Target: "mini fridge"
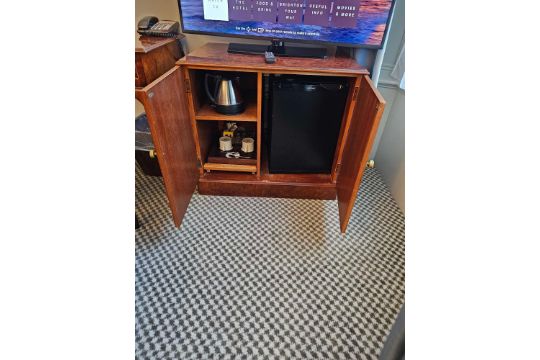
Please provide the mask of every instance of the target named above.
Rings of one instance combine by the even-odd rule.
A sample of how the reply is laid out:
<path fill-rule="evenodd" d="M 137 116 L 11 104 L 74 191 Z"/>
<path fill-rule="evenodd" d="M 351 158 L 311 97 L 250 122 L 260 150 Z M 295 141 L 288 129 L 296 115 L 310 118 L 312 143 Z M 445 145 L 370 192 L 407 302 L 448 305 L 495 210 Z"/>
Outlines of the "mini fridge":
<path fill-rule="evenodd" d="M 269 173 L 330 173 L 347 98 L 349 82 L 345 77 L 330 77 L 287 75 L 271 75 L 265 79 L 266 83 L 264 89 L 264 114 L 266 125 L 269 160 Z"/>

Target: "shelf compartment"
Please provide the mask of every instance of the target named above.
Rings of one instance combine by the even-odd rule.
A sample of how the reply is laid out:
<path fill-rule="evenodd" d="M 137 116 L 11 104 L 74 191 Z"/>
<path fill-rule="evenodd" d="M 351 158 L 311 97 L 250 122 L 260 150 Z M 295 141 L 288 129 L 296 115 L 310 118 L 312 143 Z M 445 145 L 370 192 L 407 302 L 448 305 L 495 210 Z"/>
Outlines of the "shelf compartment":
<path fill-rule="evenodd" d="M 267 154 L 264 150 L 261 165 L 261 171 L 257 181 L 261 181 L 266 183 L 281 184 L 315 185 L 320 186 L 326 186 L 335 187 L 330 174 L 309 174 L 305 173 L 295 174 L 273 174 L 269 172 Z M 253 178 L 247 174 L 223 173 L 205 173 L 203 176 L 204 180 L 209 181 L 221 181 L 243 183 L 254 182 Z"/>
<path fill-rule="evenodd" d="M 246 102 L 246 107 L 243 113 L 232 115 L 226 115 L 218 113 L 213 107 L 208 103 L 203 104 L 195 113 L 195 120 L 208 120 L 231 121 L 257 122 L 258 119 L 257 114 L 257 103 L 252 99 L 248 98 Z"/>
<path fill-rule="evenodd" d="M 257 171 L 257 166 L 255 165 L 246 165 L 234 164 L 214 163 L 205 163 L 203 166 L 204 170 L 209 171 L 224 171 L 243 172 L 256 173 Z"/>
<path fill-rule="evenodd" d="M 262 156 L 261 171 L 260 176 L 237 172 L 205 172 L 199 180 L 198 189 L 199 193 L 205 195 L 243 196 L 290 198 L 315 199 L 336 200 L 336 184 L 332 182 L 331 174 L 270 174 L 268 168 L 266 156 Z"/>
<path fill-rule="evenodd" d="M 244 73 L 240 72 L 218 72 L 231 77 L 239 76 L 239 90 L 246 104 L 246 109 L 242 113 L 234 115 L 226 115 L 218 113 L 215 109 L 210 106 L 210 102 L 205 91 L 205 76 L 206 72 L 217 73 L 213 71 L 190 69 L 187 74 L 190 80 L 192 105 L 194 112 L 194 119 L 203 121 L 210 120 L 258 122 L 257 101 L 257 95 L 259 95 L 257 80 L 257 72 Z"/>

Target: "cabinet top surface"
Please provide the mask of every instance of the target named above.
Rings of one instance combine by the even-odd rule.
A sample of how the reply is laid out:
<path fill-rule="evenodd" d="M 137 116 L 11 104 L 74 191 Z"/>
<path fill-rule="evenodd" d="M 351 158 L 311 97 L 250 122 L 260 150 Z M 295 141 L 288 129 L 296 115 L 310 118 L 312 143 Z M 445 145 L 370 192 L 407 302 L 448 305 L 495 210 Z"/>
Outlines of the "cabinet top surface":
<path fill-rule="evenodd" d="M 144 36 L 136 37 L 135 52 L 138 53 L 147 53 L 155 49 L 168 44 L 177 40 L 184 37 L 183 35 L 178 35 L 180 36 L 170 38 L 168 37 L 158 37 Z"/>
<path fill-rule="evenodd" d="M 228 47 L 228 43 L 208 43 L 203 46 L 195 50 L 178 61 L 176 65 L 182 65 L 196 67 L 204 67 L 245 71 L 260 71 L 277 72 L 282 71 L 312 73 L 329 73 L 339 75 L 356 75 L 369 74 L 368 70 L 358 64 L 353 58 L 342 56 L 331 56 L 325 59 L 282 57 L 277 57 L 276 63 L 272 64 L 265 63 L 263 55 L 232 54 L 227 52 Z"/>

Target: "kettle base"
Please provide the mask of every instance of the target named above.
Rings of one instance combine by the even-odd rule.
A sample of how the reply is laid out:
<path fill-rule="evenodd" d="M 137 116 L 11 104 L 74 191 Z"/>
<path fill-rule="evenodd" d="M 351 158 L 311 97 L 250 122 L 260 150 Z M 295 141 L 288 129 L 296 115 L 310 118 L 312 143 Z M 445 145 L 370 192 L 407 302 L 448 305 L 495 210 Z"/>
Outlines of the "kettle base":
<path fill-rule="evenodd" d="M 241 113 L 245 110 L 245 106 L 243 102 L 238 104 L 230 105 L 215 105 L 215 109 L 218 113 L 226 115 L 233 115 Z"/>

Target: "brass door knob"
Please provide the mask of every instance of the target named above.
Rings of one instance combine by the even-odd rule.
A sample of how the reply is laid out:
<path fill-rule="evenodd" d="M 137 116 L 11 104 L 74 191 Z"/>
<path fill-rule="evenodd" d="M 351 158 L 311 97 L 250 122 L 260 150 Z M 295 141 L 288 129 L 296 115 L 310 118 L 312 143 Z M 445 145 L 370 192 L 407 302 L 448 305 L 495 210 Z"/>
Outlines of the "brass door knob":
<path fill-rule="evenodd" d="M 366 165 L 366 166 L 370 168 L 374 168 L 375 164 L 375 162 L 372 158 L 372 160 L 369 160 Z"/>

